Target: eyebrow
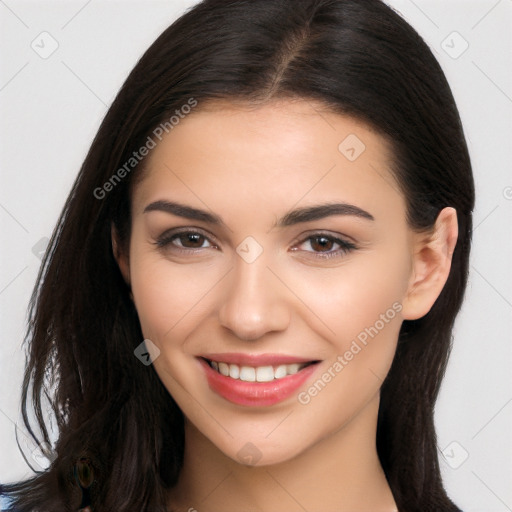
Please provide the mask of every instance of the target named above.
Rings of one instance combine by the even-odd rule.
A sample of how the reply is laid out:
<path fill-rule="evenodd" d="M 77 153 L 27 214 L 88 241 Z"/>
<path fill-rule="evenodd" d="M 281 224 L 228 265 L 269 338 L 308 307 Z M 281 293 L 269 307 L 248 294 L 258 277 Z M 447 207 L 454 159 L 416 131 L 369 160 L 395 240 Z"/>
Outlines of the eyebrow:
<path fill-rule="evenodd" d="M 368 212 L 354 205 L 343 203 L 330 203 L 332 204 L 327 204 L 302 208 L 294 210 L 288 213 L 278 221 L 277 226 L 282 227 L 318 220 L 331 216 L 339 215 L 342 216 L 354 216 L 368 220 L 373 221 L 376 219 Z"/>
<path fill-rule="evenodd" d="M 368 212 L 354 205 L 343 203 L 331 203 L 320 205 L 296 209 L 284 215 L 275 225 L 275 227 L 285 227 L 317 220 L 336 215 L 345 216 L 353 216 L 372 221 L 376 219 Z M 184 205 L 179 203 L 160 200 L 147 205 L 144 210 L 144 213 L 155 211 L 162 211 L 177 216 L 192 220 L 200 221 L 216 225 L 225 225 L 225 222 L 217 215 L 204 210 Z"/>
<path fill-rule="evenodd" d="M 193 220 L 201 221 L 216 225 L 223 225 L 225 224 L 222 219 L 218 216 L 205 210 L 203 210 L 188 206 L 174 202 L 159 200 L 147 205 L 144 210 L 144 213 L 155 211 L 162 211 L 177 216 Z"/>

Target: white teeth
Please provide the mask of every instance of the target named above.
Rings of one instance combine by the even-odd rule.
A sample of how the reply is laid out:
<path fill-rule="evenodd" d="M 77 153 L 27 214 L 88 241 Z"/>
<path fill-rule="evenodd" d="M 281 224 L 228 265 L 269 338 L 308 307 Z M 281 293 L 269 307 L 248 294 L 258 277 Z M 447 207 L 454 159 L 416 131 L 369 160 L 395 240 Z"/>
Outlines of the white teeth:
<path fill-rule="evenodd" d="M 300 365 L 295 363 L 296 364 L 293 364 L 287 365 L 287 373 L 291 375 L 295 374 L 299 371 L 300 367 Z"/>
<path fill-rule="evenodd" d="M 234 379 L 238 379 L 240 376 L 240 370 L 239 366 L 235 365 L 236 364 L 231 364 L 229 368 L 229 376 Z"/>
<path fill-rule="evenodd" d="M 274 380 L 274 371 L 272 366 L 266 366 L 264 367 L 260 367 L 256 368 L 256 381 L 261 382 L 268 382 Z"/>
<path fill-rule="evenodd" d="M 255 382 L 256 380 L 256 372 L 255 368 L 246 366 L 242 366 L 240 369 L 240 374 L 239 376 L 240 380 L 248 382 Z"/>
<path fill-rule="evenodd" d="M 285 377 L 287 374 L 287 369 L 286 365 L 281 365 L 277 367 L 274 374 L 275 378 L 278 379 Z"/>
<path fill-rule="evenodd" d="M 269 366 L 254 367 L 246 366 L 241 366 L 234 364 L 230 364 L 222 362 L 210 361 L 210 366 L 221 374 L 236 380 L 241 380 L 247 382 L 269 382 L 275 379 L 281 379 L 287 376 L 296 374 L 308 364 L 306 363 L 296 363 L 285 365 L 285 364 L 275 367 Z"/>
<path fill-rule="evenodd" d="M 227 376 L 229 375 L 229 366 L 225 363 L 222 362 L 218 363 L 218 370 L 222 375 Z"/>

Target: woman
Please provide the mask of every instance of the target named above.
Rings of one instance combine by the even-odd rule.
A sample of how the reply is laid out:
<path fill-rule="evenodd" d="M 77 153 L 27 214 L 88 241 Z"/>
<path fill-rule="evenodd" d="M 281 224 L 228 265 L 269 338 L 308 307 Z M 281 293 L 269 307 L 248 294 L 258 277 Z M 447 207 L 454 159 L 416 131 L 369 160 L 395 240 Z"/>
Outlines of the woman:
<path fill-rule="evenodd" d="M 467 275 L 474 191 L 470 162 L 456 106 L 440 66 L 416 31 L 379 0 L 206 0 L 184 15 L 158 38 L 133 70 L 103 121 L 67 202 L 45 258 L 31 306 L 30 355 L 24 384 L 23 407 L 32 393 L 43 443 L 51 440 L 41 414 L 41 399 L 49 393 L 59 430 L 50 468 L 27 482 L 2 487 L 20 512 L 39 510 L 191 511 L 291 510 L 458 511 L 444 491 L 438 465 L 433 409 L 448 357 L 453 323 L 462 301 Z"/>

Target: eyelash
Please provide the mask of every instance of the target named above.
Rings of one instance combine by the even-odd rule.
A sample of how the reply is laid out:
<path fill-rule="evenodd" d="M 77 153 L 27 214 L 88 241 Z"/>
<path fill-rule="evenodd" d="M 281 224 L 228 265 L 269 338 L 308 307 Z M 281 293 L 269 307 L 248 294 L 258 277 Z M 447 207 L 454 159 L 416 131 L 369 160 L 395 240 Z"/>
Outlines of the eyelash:
<path fill-rule="evenodd" d="M 159 237 L 154 244 L 160 249 L 168 249 L 170 245 L 173 245 L 172 250 L 188 254 L 210 248 L 218 249 L 218 245 L 213 240 L 211 235 L 197 229 L 184 228 L 178 231 L 174 230 L 170 232 L 166 232 Z M 296 241 L 291 250 L 299 252 L 298 246 L 302 245 L 315 239 L 324 239 L 339 246 L 338 249 L 324 252 L 320 251 L 310 251 L 302 250 L 302 252 L 309 253 L 315 258 L 326 259 L 343 256 L 352 251 L 357 249 L 357 246 L 353 243 L 325 232 L 314 232 Z M 173 241 L 184 235 L 197 235 L 204 238 L 210 245 L 210 247 L 188 248 L 183 247 L 173 244 Z"/>
<path fill-rule="evenodd" d="M 169 245 L 173 244 L 172 250 L 187 253 L 195 252 L 206 248 L 202 247 L 198 248 L 187 248 L 178 246 L 172 243 L 181 236 L 192 235 L 197 235 L 204 238 L 212 246 L 206 249 L 217 248 L 217 244 L 212 241 L 213 236 L 197 229 L 184 228 L 180 230 L 172 230 L 172 231 L 163 233 L 154 243 L 159 249 L 167 249 Z"/>
<path fill-rule="evenodd" d="M 355 244 L 344 239 L 325 232 L 314 232 L 296 242 L 291 251 L 300 251 L 296 247 L 302 245 L 305 243 L 310 242 L 315 239 L 324 239 L 338 245 L 338 249 L 326 252 L 316 251 L 302 251 L 312 254 L 316 258 L 327 259 L 335 257 L 341 257 L 357 249 Z"/>

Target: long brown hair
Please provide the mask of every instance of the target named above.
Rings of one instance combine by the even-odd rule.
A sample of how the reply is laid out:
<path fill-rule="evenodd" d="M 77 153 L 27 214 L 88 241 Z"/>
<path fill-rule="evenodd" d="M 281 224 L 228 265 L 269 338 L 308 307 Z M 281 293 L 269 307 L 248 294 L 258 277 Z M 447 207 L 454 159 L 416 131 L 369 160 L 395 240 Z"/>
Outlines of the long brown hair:
<path fill-rule="evenodd" d="M 474 198 L 474 188 L 470 160 L 457 108 L 442 70 L 425 42 L 400 16 L 379 0 L 205 0 L 183 15 L 158 38 L 133 69 L 101 124 L 55 229 L 31 301 L 27 338 L 28 358 L 22 396 L 25 424 L 36 440 L 51 443 L 42 408 L 42 399 L 49 395 L 59 431 L 52 466 L 27 481 L 0 488 L 13 498 L 20 512 L 77 510 L 85 498 L 96 511 L 165 512 L 167 489 L 176 483 L 183 458 L 183 415 L 150 366 L 142 365 L 133 352 L 143 339 L 136 312 L 111 251 L 112 224 L 126 244 L 130 235 L 130 192 L 142 165 L 133 165 L 115 182 L 111 180 L 159 125 L 192 100 L 200 106 L 213 98 L 262 104 L 271 99 L 296 97 L 320 101 L 334 112 L 351 115 L 368 123 L 392 144 L 395 157 L 393 171 L 406 200 L 409 226 L 417 231 L 432 227 L 440 210 L 449 205 L 457 210 L 459 237 L 447 283 L 430 312 L 420 320 L 403 322 L 395 359 L 382 388 L 377 433 L 378 454 L 400 512 L 457 511 L 446 494 L 441 481 L 432 413 L 450 350 L 452 327 L 462 301 L 467 279 Z M 35 409 L 37 424 L 32 428 L 27 410 Z"/>

